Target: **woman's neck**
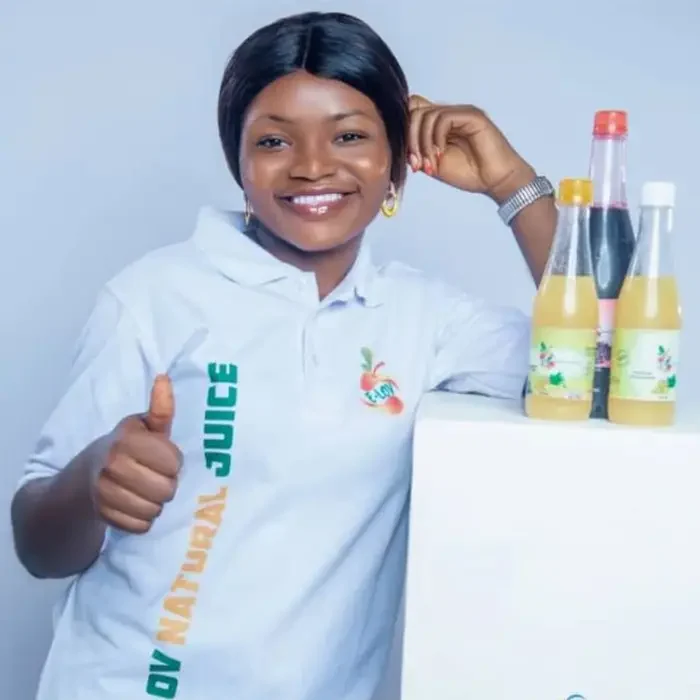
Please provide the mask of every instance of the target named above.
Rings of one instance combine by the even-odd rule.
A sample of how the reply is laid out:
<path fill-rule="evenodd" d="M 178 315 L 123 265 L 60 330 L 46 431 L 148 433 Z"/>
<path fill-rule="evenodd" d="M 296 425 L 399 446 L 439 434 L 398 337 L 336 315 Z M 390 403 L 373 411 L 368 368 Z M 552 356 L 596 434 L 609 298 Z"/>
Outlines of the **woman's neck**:
<path fill-rule="evenodd" d="M 317 251 L 311 252 L 300 250 L 272 233 L 260 222 L 255 219 L 250 222 L 246 230 L 246 235 L 276 258 L 303 271 L 315 273 L 320 300 L 324 299 L 343 281 L 356 260 L 362 240 L 362 235 L 354 238 L 342 246 L 326 251 Z"/>

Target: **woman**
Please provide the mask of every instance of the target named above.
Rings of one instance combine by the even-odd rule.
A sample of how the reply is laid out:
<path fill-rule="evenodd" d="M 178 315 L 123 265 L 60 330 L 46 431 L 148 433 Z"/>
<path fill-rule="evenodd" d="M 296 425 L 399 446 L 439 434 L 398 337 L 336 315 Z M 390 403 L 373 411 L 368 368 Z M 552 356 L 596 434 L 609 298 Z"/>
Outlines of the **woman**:
<path fill-rule="evenodd" d="M 232 174 L 246 195 L 245 214 L 204 210 L 192 239 L 151 253 L 108 282 L 81 337 L 69 388 L 45 427 L 12 505 L 18 557 L 35 577 L 76 576 L 63 605 L 38 695 L 40 700 L 134 700 L 139 697 L 316 700 L 371 700 L 385 668 L 403 587 L 413 421 L 420 396 L 436 388 L 518 398 L 524 384 L 528 360 L 528 320 L 516 311 L 494 308 L 399 265 L 375 267 L 362 237 L 377 213 L 396 214 L 407 165 L 454 187 L 490 196 L 509 220 L 536 282 L 543 271 L 557 217 L 549 188 L 478 108 L 437 105 L 409 93 L 403 72 L 384 42 L 360 20 L 342 14 L 310 13 L 285 19 L 257 31 L 238 48 L 225 71 L 218 105 L 221 140 Z"/>

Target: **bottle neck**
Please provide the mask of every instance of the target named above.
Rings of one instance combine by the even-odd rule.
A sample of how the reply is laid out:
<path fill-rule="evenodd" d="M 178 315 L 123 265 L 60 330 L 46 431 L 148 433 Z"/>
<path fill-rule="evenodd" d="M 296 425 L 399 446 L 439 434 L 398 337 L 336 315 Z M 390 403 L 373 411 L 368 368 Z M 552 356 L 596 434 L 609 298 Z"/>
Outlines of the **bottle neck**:
<path fill-rule="evenodd" d="M 545 275 L 587 276 L 592 274 L 592 263 L 589 233 L 589 211 L 588 207 L 559 205 L 557 227 L 546 270 Z"/>
<path fill-rule="evenodd" d="M 597 136 L 593 137 L 590 161 L 589 176 L 594 186 L 594 206 L 608 208 L 627 208 L 626 179 L 626 136 L 622 135 L 606 136 Z"/>
<path fill-rule="evenodd" d="M 673 209 L 669 207 L 660 207 L 642 206 L 640 216 L 639 233 L 635 253 L 631 262 L 629 274 L 635 276 L 642 276 L 655 278 L 673 275 L 673 264 L 671 240 L 671 233 L 673 225 Z"/>

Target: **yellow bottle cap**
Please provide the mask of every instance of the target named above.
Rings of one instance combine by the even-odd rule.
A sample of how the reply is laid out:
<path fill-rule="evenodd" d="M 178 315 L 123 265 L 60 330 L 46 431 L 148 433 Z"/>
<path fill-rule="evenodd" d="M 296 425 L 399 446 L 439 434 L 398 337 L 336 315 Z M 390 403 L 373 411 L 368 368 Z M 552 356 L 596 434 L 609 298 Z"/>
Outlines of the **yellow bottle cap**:
<path fill-rule="evenodd" d="M 562 204 L 568 206 L 590 206 L 593 202 L 593 182 L 589 179 L 580 179 L 568 178 L 560 181 L 558 201 Z"/>

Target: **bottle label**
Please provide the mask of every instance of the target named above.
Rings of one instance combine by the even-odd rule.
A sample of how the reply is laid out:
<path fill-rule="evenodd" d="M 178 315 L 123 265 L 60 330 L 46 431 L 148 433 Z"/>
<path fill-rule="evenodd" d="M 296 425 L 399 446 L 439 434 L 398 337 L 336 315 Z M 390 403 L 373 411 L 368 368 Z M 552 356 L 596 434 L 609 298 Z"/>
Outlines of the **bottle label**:
<path fill-rule="evenodd" d="M 618 329 L 615 333 L 611 372 L 610 396 L 615 398 L 656 402 L 671 402 L 676 400 L 677 370 L 680 332 L 676 330 L 642 330 Z"/>
<path fill-rule="evenodd" d="M 596 329 L 565 329 L 549 327 L 534 327 L 532 333 L 528 387 L 528 393 L 532 395 L 575 400 L 591 400 L 596 346 Z"/>
<path fill-rule="evenodd" d="M 599 299 L 599 325 L 597 333 L 597 341 L 595 367 L 598 369 L 608 369 L 611 365 L 612 346 L 615 321 L 615 313 L 617 301 L 614 299 Z"/>

